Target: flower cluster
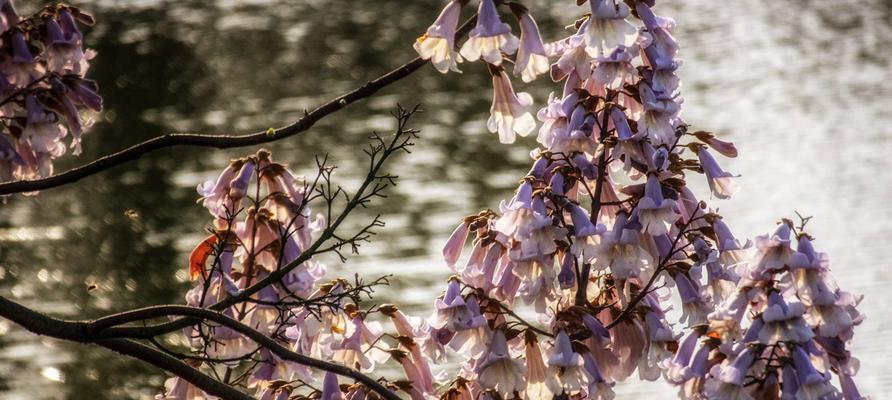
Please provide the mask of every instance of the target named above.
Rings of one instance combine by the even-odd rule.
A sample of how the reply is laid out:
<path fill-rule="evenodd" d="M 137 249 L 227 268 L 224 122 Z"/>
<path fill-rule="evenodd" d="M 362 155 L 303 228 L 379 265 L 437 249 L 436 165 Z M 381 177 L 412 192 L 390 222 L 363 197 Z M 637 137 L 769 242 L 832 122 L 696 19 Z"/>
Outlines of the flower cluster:
<path fill-rule="evenodd" d="M 473 398 L 613 398 L 612 385 L 635 374 L 646 380 L 663 379 L 679 387 L 681 399 L 827 398 L 861 399 L 852 379 L 858 365 L 845 348 L 862 317 L 856 309 L 858 298 L 838 288 L 829 273 L 825 255 L 813 251 L 809 236 L 785 220 L 776 234 L 757 238 L 754 245 L 738 242 L 720 216 L 686 186 L 687 175 L 704 174 L 713 198 L 728 199 L 737 189 L 733 174 L 723 171 L 713 153 L 736 158 L 736 147 L 704 131 L 691 132 L 681 116 L 678 44 L 673 36 L 674 20 L 654 14 L 654 1 L 590 0 L 590 13 L 575 23 L 574 32 L 564 39 L 544 44 L 528 9 L 516 3 L 480 0 L 476 26 L 458 52 L 431 52 L 416 45 L 420 55 L 437 66 L 449 59 L 452 71 L 461 60 L 486 62 L 493 77 L 494 94 L 488 128 L 507 143 L 534 130 L 529 94 L 515 92 L 501 62 L 513 54 L 514 74 L 526 83 L 545 73 L 562 86 L 538 112 L 538 148 L 532 151 L 533 165 L 510 200 L 501 202 L 498 212 L 488 210 L 466 218 L 455 230 L 443 250 L 445 262 L 455 272 L 430 321 L 430 335 L 441 338 L 437 346 L 452 348 L 467 360 L 458 378 L 447 384 L 447 392 Z M 434 26 L 444 42 L 453 43 L 461 2 L 452 1 Z M 522 39 L 518 42 L 495 11 L 500 4 L 517 17 Z M 462 259 L 463 246 L 472 238 L 470 254 Z M 831 374 L 838 375 L 840 392 L 830 382 Z M 430 41 L 431 30 L 417 42 Z M 535 320 L 520 318 L 524 312 L 535 316 Z"/>
<path fill-rule="evenodd" d="M 341 279 L 322 282 L 323 267 L 311 258 L 326 235 L 332 236 L 331 220 L 310 216 L 309 203 L 320 198 L 330 203 L 341 195 L 295 176 L 284 165 L 273 162 L 266 151 L 231 162 L 218 179 L 199 186 L 200 200 L 214 218 L 213 232 L 191 254 L 190 275 L 198 283 L 187 295 L 187 304 L 203 308 L 236 297 L 249 298 L 224 307 L 221 312 L 269 336 L 294 352 L 336 363 L 366 374 L 385 362 L 391 375 L 397 369 L 401 378 L 378 380 L 413 399 L 612 399 L 614 384 L 635 375 L 644 380 L 662 379 L 678 387 L 680 399 L 863 399 L 853 381 L 858 364 L 846 349 L 863 317 L 856 308 L 861 299 L 840 289 L 831 277 L 827 255 L 815 251 L 803 225 L 784 220 L 774 233 L 741 243 L 714 209 L 687 187 L 687 176 L 705 176 L 712 198 L 726 199 L 736 191 L 735 176 L 721 169 L 713 153 L 736 158 L 737 148 L 705 131 L 692 132 L 681 117 L 678 45 L 672 33 L 676 22 L 653 13 L 654 0 L 589 0 L 590 10 L 565 38 L 545 44 L 529 9 L 515 2 L 479 0 L 476 25 L 462 46 L 455 46 L 457 26 L 465 0 L 451 0 L 414 48 L 440 72 L 457 71 L 459 62 L 483 60 L 492 76 L 494 93 L 488 128 L 507 144 L 539 128 L 530 168 L 509 200 L 461 220 L 444 246 L 442 257 L 453 273 L 427 319 L 411 317 L 389 303 L 363 308 L 368 287 Z M 202 323 L 185 332 L 201 363 L 241 374 L 232 382 L 255 390 L 259 398 L 367 399 L 379 396 L 361 384 L 341 385 L 336 374 L 321 375 L 255 344 L 228 327 Z M 526 83 L 544 74 L 560 86 L 533 118 L 531 95 L 516 92 L 503 65 L 511 62 L 514 74 Z M 161 398 L 192 399 L 204 394 L 179 378 L 172 378 Z M 500 7 L 516 16 L 520 39 L 501 18 Z"/>
<path fill-rule="evenodd" d="M 11 0 L 2 0 L 0 4 L 0 82 L 0 118 L 3 130 L 0 134 L 0 182 L 13 180 L 34 179 L 49 176 L 53 170 L 53 160 L 65 154 L 70 146 L 75 155 L 81 152 L 81 139 L 84 132 L 93 122 L 85 116 L 88 112 L 99 112 L 103 105 L 95 82 L 84 78 L 94 54 L 92 50 L 84 50 L 83 34 L 78 25 L 93 25 L 92 17 L 74 7 L 62 4 L 47 6 L 30 17 L 22 18 L 17 14 Z M 67 145 L 63 141 L 70 133 L 71 139 Z"/>

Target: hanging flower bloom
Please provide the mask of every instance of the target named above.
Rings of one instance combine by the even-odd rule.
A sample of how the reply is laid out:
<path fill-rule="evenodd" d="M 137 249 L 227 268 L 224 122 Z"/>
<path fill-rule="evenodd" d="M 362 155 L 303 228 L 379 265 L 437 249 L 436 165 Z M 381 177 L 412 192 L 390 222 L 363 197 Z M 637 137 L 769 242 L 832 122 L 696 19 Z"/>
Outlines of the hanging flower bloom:
<path fill-rule="evenodd" d="M 532 115 L 528 110 L 533 102 L 532 97 L 526 92 L 515 93 L 507 74 L 501 69 L 497 69 L 492 76 L 494 94 L 491 109 L 491 115 L 487 122 L 487 126 L 490 132 L 499 134 L 500 142 L 508 144 L 515 142 L 515 134 L 526 136 L 533 131 L 536 125 Z"/>
<path fill-rule="evenodd" d="M 573 350 L 569 336 L 563 330 L 558 332 L 554 340 L 554 344 L 548 359 L 547 380 L 547 385 L 550 391 L 557 394 L 562 393 L 571 394 L 580 390 L 586 383 L 586 379 L 580 355 Z"/>
<path fill-rule="evenodd" d="M 517 3 L 508 3 L 512 10 L 518 18 L 521 31 L 520 41 L 520 45 L 518 49 L 513 72 L 515 76 L 520 76 L 523 82 L 531 82 L 539 75 L 548 72 L 550 68 L 548 57 L 537 25 L 527 9 Z"/>
<path fill-rule="evenodd" d="M 626 84 L 633 84 L 638 75 L 636 70 L 631 62 L 637 51 L 637 47 L 628 48 L 622 47 L 618 47 L 608 54 L 603 56 L 596 56 L 597 64 L 592 74 L 592 78 L 610 90 L 619 90 Z"/>
<path fill-rule="evenodd" d="M 714 196 L 720 199 L 728 199 L 736 192 L 738 187 L 736 182 L 732 179 L 734 175 L 721 169 L 721 168 L 705 147 L 699 149 L 698 154 L 700 162 L 708 181 L 709 186 Z"/>
<path fill-rule="evenodd" d="M 626 279 L 636 276 L 651 264 L 653 257 L 639 245 L 640 235 L 637 230 L 626 228 L 627 216 L 621 213 L 617 218 L 613 228 L 602 235 L 600 242 L 595 246 L 591 261 L 596 268 L 603 269 L 609 269 L 616 279 Z"/>
<path fill-rule="evenodd" d="M 796 394 L 796 399 L 839 399 L 841 395 L 830 383 L 831 376 L 829 372 L 822 373 L 816 370 L 809 356 L 805 351 L 802 346 L 796 346 L 792 353 L 793 363 L 796 370 L 799 385 Z"/>
<path fill-rule="evenodd" d="M 814 337 L 814 333 L 802 317 L 806 310 L 802 303 L 795 302 L 789 303 L 783 299 L 783 297 L 776 292 L 772 292 L 768 298 L 767 306 L 761 317 L 764 324 L 758 332 L 758 339 L 760 343 L 770 345 L 779 342 L 805 343 Z"/>
<path fill-rule="evenodd" d="M 323 381 L 323 385 L 320 400 L 342 400 L 343 398 L 338 381 L 337 375 L 331 372 L 326 372 Z"/>
<path fill-rule="evenodd" d="M 497 330 L 493 334 L 489 349 L 484 355 L 481 363 L 476 366 L 477 381 L 483 388 L 494 390 L 506 399 L 513 397 L 515 393 L 523 393 L 526 386 L 524 375 L 526 371 L 522 361 L 514 359 L 509 352 L 504 332 Z"/>
<path fill-rule="evenodd" d="M 468 0 L 451 0 L 441 12 L 435 21 L 428 29 L 425 34 L 417 38 L 413 46 L 422 59 L 429 60 L 439 72 L 446 73 L 451 70 L 460 73 L 456 63 L 462 62 L 461 57 L 455 50 L 455 35 L 459 20 L 461 8 Z"/>
<path fill-rule="evenodd" d="M 675 200 L 663 198 L 662 187 L 656 174 L 649 174 L 645 188 L 645 196 L 640 199 L 636 208 L 639 221 L 642 225 L 641 232 L 646 233 L 652 236 L 658 236 L 667 234 L 672 224 L 680 218 L 680 214 L 675 210 L 676 204 Z"/>
<path fill-rule="evenodd" d="M 442 252 L 447 265 L 455 271 L 455 265 L 461 255 L 462 250 L 468 237 L 469 231 L 468 223 L 462 222 L 453 232 L 450 236 L 445 245 Z"/>
<path fill-rule="evenodd" d="M 527 331 L 524 337 L 525 345 L 525 354 L 527 367 L 525 378 L 526 383 L 525 396 L 530 399 L 544 399 L 548 398 L 552 395 L 546 383 L 547 375 L 546 368 L 536 336 L 531 331 Z"/>
<path fill-rule="evenodd" d="M 630 47 L 635 44 L 638 37 L 638 29 L 625 19 L 630 13 L 629 7 L 624 3 L 617 4 L 614 0 L 590 0 L 591 10 L 591 17 L 584 23 L 588 25 L 585 31 L 586 45 L 586 51 L 593 57 L 609 54 L 619 46 Z"/>
<path fill-rule="evenodd" d="M 79 74 L 81 62 L 84 58 L 83 45 L 82 41 L 83 37 L 82 33 L 78 29 L 73 17 L 68 10 L 64 9 L 59 13 L 59 19 L 61 26 L 55 19 L 49 18 L 45 21 L 47 32 L 46 43 L 47 41 L 48 68 L 52 71 L 63 75 L 67 70 Z"/>
<path fill-rule="evenodd" d="M 24 87 L 31 83 L 36 73 L 35 68 L 36 59 L 31 51 L 23 33 L 19 30 L 15 30 L 11 35 L 11 39 L 12 56 L 8 63 L 4 63 L 3 72 L 9 83 L 14 86 L 20 88 Z"/>
<path fill-rule="evenodd" d="M 674 144 L 675 140 L 675 128 L 676 118 L 680 110 L 680 106 L 668 93 L 655 91 L 649 84 L 643 82 L 639 84 L 639 94 L 644 110 L 644 114 L 638 121 L 638 132 L 646 136 L 654 146 L 662 144 L 670 146 Z"/>
<path fill-rule="evenodd" d="M 512 34 L 510 26 L 500 20 L 496 7 L 492 0 L 481 0 L 478 10 L 477 25 L 470 31 L 469 38 L 460 49 L 460 54 L 469 61 L 476 61 L 482 57 L 484 61 L 498 67 L 502 62 L 502 52 L 512 54 L 518 49 L 519 43 L 518 38 Z"/>

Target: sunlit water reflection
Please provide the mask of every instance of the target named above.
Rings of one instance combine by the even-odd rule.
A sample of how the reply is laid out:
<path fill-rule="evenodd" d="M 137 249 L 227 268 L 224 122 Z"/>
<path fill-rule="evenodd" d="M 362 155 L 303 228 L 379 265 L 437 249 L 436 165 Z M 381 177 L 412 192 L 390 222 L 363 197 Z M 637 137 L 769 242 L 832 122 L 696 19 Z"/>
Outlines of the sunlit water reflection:
<path fill-rule="evenodd" d="M 833 270 L 843 288 L 866 295 L 862 310 L 869 318 L 857 329 L 854 352 L 863 362 L 857 381 L 874 398 L 890 397 L 892 382 L 882 364 L 892 358 L 892 319 L 881 309 L 892 300 L 885 251 L 892 249 L 886 239 L 892 232 L 892 212 L 886 203 L 892 196 L 892 129 L 890 63 L 892 6 L 882 0 L 742 1 L 665 1 L 659 9 L 678 20 L 677 36 L 683 47 L 685 117 L 696 128 L 719 132 L 739 146 L 741 158 L 725 161 L 726 168 L 741 174 L 742 192 L 731 201 L 715 202 L 739 235 L 750 237 L 772 228 L 774 222 L 796 210 L 815 217 L 809 227 L 821 249 L 831 252 Z M 380 74 L 414 55 L 409 44 L 434 16 L 440 1 L 140 1 L 81 1 L 97 14 L 98 25 L 89 35 L 89 44 L 100 52 L 91 74 L 99 80 L 108 109 L 86 140 L 85 154 L 59 164 L 61 169 L 171 130 L 236 131 L 263 129 L 296 119 L 308 108 Z M 208 215 L 195 202 L 194 186 L 223 167 L 227 159 L 254 149 L 225 152 L 176 149 L 32 198 L 14 197 L 0 208 L 0 290 L 48 313 L 80 318 L 156 303 L 183 301 L 185 254 L 200 236 Z M 345 266 L 332 262 L 332 273 L 377 275 L 398 273 L 391 289 L 379 296 L 382 301 L 393 299 L 424 315 L 449 272 L 438 257 L 440 246 L 460 217 L 497 204 L 525 171 L 532 139 L 503 147 L 485 128 L 489 100 L 488 77 L 481 65 L 470 65 L 463 75 L 440 76 L 429 67 L 368 100 L 333 116 L 303 135 L 267 147 L 298 170 L 310 173 L 312 154 L 327 150 L 342 167 L 339 177 L 347 186 L 355 185 L 364 163 L 359 142 L 369 131 L 392 129 L 387 113 L 395 103 L 423 103 L 427 111 L 415 121 L 424 133 L 413 154 L 402 158 L 396 172 L 403 178 L 395 193 L 364 215 L 382 213 L 389 226 Z M 0 397 L 12 399 L 113 399 L 151 397 L 164 378 L 150 368 L 93 349 L 37 338 L 0 320 Z M 625 383 L 618 388 L 623 398 L 669 398 L 667 389 L 659 384 Z M 567 6 L 539 15 L 543 29 L 553 38 L 570 20 Z M 541 103 L 550 88 L 543 82 L 526 88 Z M 538 11 L 551 1 L 527 1 Z M 33 9 L 36 3 L 18 2 L 20 9 Z"/>

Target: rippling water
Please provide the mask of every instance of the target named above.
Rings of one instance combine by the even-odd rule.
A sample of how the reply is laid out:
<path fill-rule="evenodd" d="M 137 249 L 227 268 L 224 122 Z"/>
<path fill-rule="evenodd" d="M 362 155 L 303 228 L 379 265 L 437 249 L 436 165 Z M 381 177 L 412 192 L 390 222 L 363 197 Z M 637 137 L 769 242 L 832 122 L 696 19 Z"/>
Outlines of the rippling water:
<path fill-rule="evenodd" d="M 843 288 L 866 295 L 862 308 L 869 318 L 857 329 L 854 352 L 863 362 L 857 382 L 877 400 L 892 395 L 892 378 L 881 372 L 892 355 L 892 319 L 882 310 L 892 299 L 886 252 L 891 250 L 892 213 L 887 203 L 892 197 L 892 81 L 891 77 L 892 5 L 883 0 L 720 1 L 666 1 L 657 9 L 678 19 L 677 36 L 683 47 L 685 116 L 698 129 L 717 131 L 738 145 L 742 157 L 724 162 L 727 168 L 741 174 L 742 192 L 732 200 L 715 202 L 740 236 L 750 237 L 772 228 L 775 221 L 796 211 L 816 217 L 809 225 L 821 249 L 831 252 L 833 270 Z M 99 81 L 108 108 L 87 139 L 83 156 L 65 158 L 63 169 L 165 132 L 185 130 L 211 132 L 265 129 L 298 118 L 304 110 L 374 77 L 415 56 L 409 44 L 428 25 L 442 2 L 433 0 L 391 1 L 304 0 L 130 1 L 99 0 L 79 2 L 99 20 L 87 40 L 100 53 L 91 73 Z M 0 290 L 43 311 L 72 318 L 87 318 L 114 311 L 157 303 L 183 301 L 185 253 L 199 238 L 208 215 L 195 202 L 194 185 L 215 175 L 228 158 L 255 151 L 192 151 L 178 148 L 32 198 L 17 197 L 0 207 Z M 381 298 L 394 299 L 423 314 L 448 273 L 436 254 L 459 217 L 497 204 L 526 170 L 532 138 L 506 147 L 484 129 L 489 100 L 488 77 L 481 65 L 469 65 L 463 75 L 441 76 L 428 67 L 370 99 L 328 118 L 305 134 L 268 147 L 298 170 L 310 171 L 312 154 L 327 150 L 342 168 L 338 178 L 354 185 L 365 163 L 358 143 L 369 131 L 392 129 L 387 113 L 395 103 L 423 103 L 427 111 L 415 121 L 424 133 L 413 154 L 402 159 L 396 172 L 403 178 L 395 193 L 367 213 L 382 213 L 389 226 L 345 266 L 332 262 L 332 272 L 370 276 L 399 272 L 393 286 Z M 12 399 L 119 399 L 152 397 L 164 376 L 143 365 L 90 348 L 36 338 L 0 320 L 0 397 Z M 545 32 L 554 39 L 569 21 L 571 5 L 536 13 Z M 619 385 L 622 398 L 670 398 L 664 385 L 631 383 Z M 541 103 L 550 87 L 542 82 L 525 88 Z M 36 9 L 38 3 L 18 1 L 20 10 Z M 526 1 L 540 11 L 548 1 Z"/>

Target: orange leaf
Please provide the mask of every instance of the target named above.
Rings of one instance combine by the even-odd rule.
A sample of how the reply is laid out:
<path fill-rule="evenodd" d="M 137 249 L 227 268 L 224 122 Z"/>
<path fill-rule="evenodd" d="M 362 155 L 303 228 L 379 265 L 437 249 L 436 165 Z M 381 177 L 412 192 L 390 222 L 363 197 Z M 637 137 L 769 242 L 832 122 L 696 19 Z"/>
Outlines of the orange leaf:
<path fill-rule="evenodd" d="M 190 260 L 189 271 L 191 280 L 196 280 L 200 276 L 205 277 L 205 264 L 208 258 L 214 250 L 214 244 L 216 244 L 218 240 L 217 235 L 211 235 L 197 245 L 190 255 Z"/>

